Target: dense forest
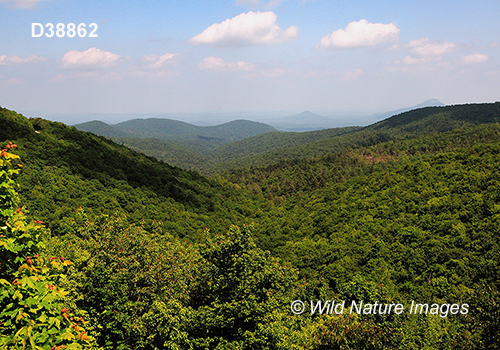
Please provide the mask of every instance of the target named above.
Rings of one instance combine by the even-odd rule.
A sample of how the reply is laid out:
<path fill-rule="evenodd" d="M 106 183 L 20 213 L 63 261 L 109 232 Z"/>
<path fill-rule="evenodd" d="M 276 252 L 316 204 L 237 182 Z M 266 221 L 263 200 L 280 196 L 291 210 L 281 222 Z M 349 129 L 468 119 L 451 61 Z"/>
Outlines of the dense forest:
<path fill-rule="evenodd" d="M 214 139 L 224 143 L 242 139 L 265 133 L 277 131 L 275 128 L 266 124 L 247 120 L 236 120 L 226 123 L 214 126 L 199 126 L 184 122 L 165 118 L 149 118 L 145 119 L 133 119 L 113 125 L 109 125 L 100 121 L 92 121 L 75 125 L 78 130 L 89 131 L 101 136 L 152 138 L 183 140 L 201 139 L 210 140 Z"/>
<path fill-rule="evenodd" d="M 424 108 L 406 112 L 364 128 L 343 128 L 301 133 L 266 133 L 214 147 L 204 155 L 194 140 L 186 151 L 184 143 L 175 144 L 179 161 L 212 176 L 207 177 L 132 150 L 109 139 L 40 118 L 29 119 L 5 108 L 0 109 L 0 143 L 5 146 L 0 155 L 0 284 L 0 346 L 6 349 L 449 349 L 498 349 L 500 333 L 500 103 Z M 144 139 L 142 147 L 154 151 L 158 140 Z M 389 313 L 374 305 L 393 305 Z M 413 313 L 415 303 L 423 307 Z"/>
<path fill-rule="evenodd" d="M 144 130 L 144 123 L 151 129 L 157 124 L 148 125 L 153 119 L 140 120 L 142 124 L 137 126 L 136 137 L 126 137 L 110 132 L 107 125 L 96 125 L 91 129 L 82 128 L 82 130 L 91 131 L 99 135 L 106 136 L 137 151 L 157 158 L 187 170 L 194 170 L 206 175 L 212 176 L 227 170 L 273 165 L 280 161 L 303 159 L 329 154 L 349 148 L 364 147 L 387 141 L 484 124 L 500 122 L 500 103 L 493 104 L 475 104 L 456 106 L 428 107 L 416 109 L 396 115 L 366 127 L 346 127 L 303 132 L 265 132 L 266 128 L 259 124 L 249 126 L 255 135 L 230 140 L 220 137 L 198 137 L 172 139 L 156 138 L 150 133 L 144 133 L 138 138 L 137 132 Z M 173 130 L 169 133 L 183 133 L 184 128 L 179 128 L 174 124 L 166 123 Z M 232 129 L 238 124 L 234 122 L 218 126 Z M 234 129 L 227 134 L 245 135 Z M 130 123 L 128 131 L 133 132 Z M 85 124 L 81 124 L 76 127 L 80 128 Z"/>

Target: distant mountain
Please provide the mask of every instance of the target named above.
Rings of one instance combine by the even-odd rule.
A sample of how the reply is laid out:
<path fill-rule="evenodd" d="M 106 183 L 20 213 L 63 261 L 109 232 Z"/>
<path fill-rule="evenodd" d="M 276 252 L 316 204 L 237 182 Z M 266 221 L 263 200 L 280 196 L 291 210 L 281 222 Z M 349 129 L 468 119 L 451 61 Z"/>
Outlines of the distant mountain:
<path fill-rule="evenodd" d="M 263 127 L 262 131 L 268 130 L 269 126 L 265 124 L 242 121 L 236 121 L 212 127 L 199 127 L 186 123 L 178 122 L 184 127 L 199 131 L 195 139 L 192 135 L 183 138 L 163 137 L 149 138 L 111 137 L 117 142 L 149 155 L 186 169 L 195 170 L 207 175 L 212 175 L 229 169 L 268 166 L 286 160 L 294 160 L 341 151 L 349 148 L 366 147 L 382 142 L 413 137 L 424 134 L 441 132 L 483 124 L 500 122 L 500 102 L 492 104 L 477 104 L 420 108 L 394 115 L 389 118 L 365 127 L 357 127 L 335 128 L 304 132 L 274 132 L 264 133 L 238 140 L 235 139 L 247 132 L 246 126 L 250 123 L 252 127 Z M 315 117 L 313 113 L 308 112 L 294 116 L 300 121 L 300 115 Z M 424 102 L 425 103 L 439 104 L 437 100 Z M 134 130 L 142 130 L 137 125 Z"/>
<path fill-rule="evenodd" d="M 399 114 L 416 109 L 427 107 L 441 107 L 446 105 L 436 99 L 430 99 L 414 106 L 410 107 L 403 108 L 391 111 L 380 113 L 375 114 L 371 116 L 371 118 L 379 120 L 385 119 L 391 117 L 391 116 Z"/>
<path fill-rule="evenodd" d="M 335 121 L 331 119 L 314 113 L 307 110 L 302 113 L 287 117 L 282 117 L 271 120 L 268 123 L 278 129 L 285 131 L 310 131 L 331 128 L 335 126 Z"/>
<path fill-rule="evenodd" d="M 102 121 L 95 120 L 93 121 L 87 122 L 76 125 L 77 129 L 84 131 L 91 132 L 97 135 L 109 137 L 128 137 L 132 136 L 129 133 L 122 131 L 117 128 Z"/>
<path fill-rule="evenodd" d="M 83 131 L 88 131 L 101 136 L 110 137 L 124 137 L 147 138 L 170 139 L 184 140 L 191 139 L 199 139 L 207 141 L 219 141 L 223 143 L 242 139 L 269 132 L 278 131 L 270 125 L 262 123 L 245 120 L 237 120 L 214 126 L 198 126 L 181 121 L 163 118 L 149 118 L 147 119 L 135 119 L 111 125 L 98 121 L 93 121 L 75 125 L 76 128 Z"/>
<path fill-rule="evenodd" d="M 438 107 L 425 107 L 401 113 L 379 122 L 363 128 L 357 128 L 347 133 L 337 133 L 331 137 L 323 138 L 319 137 L 318 131 L 291 134 L 287 144 L 282 145 L 278 148 L 270 147 L 281 138 L 269 139 L 267 143 L 260 141 L 256 143 L 262 151 L 250 155 L 244 154 L 236 159 L 228 156 L 221 158 L 219 163 L 203 169 L 203 173 L 212 174 L 235 168 L 256 167 L 265 167 L 286 160 L 296 161 L 295 160 L 338 152 L 350 148 L 365 147 L 383 142 L 414 137 L 425 134 L 443 132 L 461 128 L 470 127 L 482 124 L 500 123 L 500 102 L 495 103 L 459 105 Z M 231 149 L 243 141 L 221 146 L 220 151 Z M 296 137 L 309 138 L 312 142 L 302 143 L 296 143 Z M 255 138 L 248 138 L 244 143 L 252 144 Z M 322 130 L 327 133 L 330 130 Z"/>

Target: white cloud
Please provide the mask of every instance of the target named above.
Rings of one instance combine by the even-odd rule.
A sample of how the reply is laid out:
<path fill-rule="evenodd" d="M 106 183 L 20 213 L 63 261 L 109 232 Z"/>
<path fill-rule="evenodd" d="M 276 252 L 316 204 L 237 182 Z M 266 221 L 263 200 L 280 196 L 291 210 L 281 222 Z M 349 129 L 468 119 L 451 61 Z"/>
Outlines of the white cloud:
<path fill-rule="evenodd" d="M 423 38 L 416 40 L 411 40 L 405 47 L 410 48 L 410 52 L 413 54 L 424 57 L 433 56 L 439 56 L 450 52 L 458 46 L 456 44 L 449 42 L 441 42 L 433 41 L 429 38 Z"/>
<path fill-rule="evenodd" d="M 250 11 L 247 13 L 243 13 L 230 19 L 212 25 L 199 34 L 190 39 L 188 43 L 192 45 L 205 45 L 209 44 L 218 46 L 233 47 L 238 47 L 252 45 L 274 44 L 294 40 L 298 37 L 298 27 L 292 26 L 283 31 L 276 23 L 277 15 L 271 11 L 263 12 L 256 12 Z"/>
<path fill-rule="evenodd" d="M 33 55 L 27 56 L 29 57 L 24 58 L 17 56 L 11 56 L 1 55 L 0 58 L 0 65 L 24 64 L 31 63 L 39 63 L 47 60 L 47 58 L 39 56 Z"/>
<path fill-rule="evenodd" d="M 490 58 L 486 55 L 477 53 L 472 54 L 463 56 L 462 57 L 462 63 L 465 64 L 476 64 L 485 62 Z"/>
<path fill-rule="evenodd" d="M 64 68 L 81 68 L 85 67 L 94 68 L 105 68 L 113 65 L 117 63 L 120 58 L 120 55 L 114 54 L 108 51 L 103 51 L 93 47 L 85 51 L 70 51 L 65 54 L 62 59 L 62 64 Z"/>
<path fill-rule="evenodd" d="M 157 69 L 165 65 L 173 62 L 173 59 L 179 54 L 173 54 L 167 53 L 163 55 L 152 54 L 147 56 L 143 56 L 141 60 L 143 62 L 146 64 L 146 68 L 151 69 Z"/>
<path fill-rule="evenodd" d="M 256 67 L 254 64 L 242 61 L 234 62 L 228 62 L 221 58 L 210 56 L 211 57 L 206 57 L 203 61 L 198 64 L 198 69 L 213 70 L 234 70 L 251 71 L 255 69 Z"/>
<path fill-rule="evenodd" d="M 6 3 L 10 5 L 11 7 L 25 9 L 32 9 L 39 3 L 44 0 L 0 0 L 0 3 Z"/>
<path fill-rule="evenodd" d="M 345 29 L 340 29 L 322 38 L 316 47 L 323 50 L 328 49 L 342 48 L 365 47 L 373 46 L 388 42 L 398 41 L 400 29 L 395 25 L 391 23 L 387 24 L 377 23 L 370 23 L 365 18 L 357 22 L 352 22 L 347 25 Z"/>

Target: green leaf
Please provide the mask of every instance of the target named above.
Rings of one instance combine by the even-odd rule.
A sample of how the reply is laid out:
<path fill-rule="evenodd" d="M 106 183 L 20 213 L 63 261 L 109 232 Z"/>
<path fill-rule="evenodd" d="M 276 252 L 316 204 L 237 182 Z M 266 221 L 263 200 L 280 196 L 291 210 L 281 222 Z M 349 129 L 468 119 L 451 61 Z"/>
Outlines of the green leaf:
<path fill-rule="evenodd" d="M 41 316 L 38 319 L 38 321 L 42 322 L 40 323 L 45 323 L 47 321 L 47 317 L 44 311 Z"/>
<path fill-rule="evenodd" d="M 63 340 L 64 339 L 70 340 L 75 338 L 74 333 L 73 335 L 70 331 L 66 331 L 62 336 Z"/>
<path fill-rule="evenodd" d="M 29 276 L 26 276 L 22 278 L 21 281 L 23 284 L 29 286 L 31 288 L 36 289 L 36 285 L 34 281 L 35 279 L 36 281 L 36 277 L 32 276 L 28 277 Z"/>

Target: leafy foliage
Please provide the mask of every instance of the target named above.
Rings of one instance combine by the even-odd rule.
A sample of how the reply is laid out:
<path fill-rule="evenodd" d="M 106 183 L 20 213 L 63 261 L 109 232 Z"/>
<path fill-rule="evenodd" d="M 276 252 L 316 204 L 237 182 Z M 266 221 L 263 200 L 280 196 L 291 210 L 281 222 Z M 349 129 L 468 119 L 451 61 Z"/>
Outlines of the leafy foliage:
<path fill-rule="evenodd" d="M 60 287 L 66 277 L 63 266 L 71 265 L 71 261 L 61 258 L 50 258 L 48 264 L 40 254 L 45 249 L 41 237 L 45 232 L 41 221 L 29 222 L 21 207 L 16 208 L 19 201 L 13 176 L 18 172 L 13 163 L 20 159 L 17 155 L 7 152 L 9 148 L 17 148 L 11 141 L 0 153 L 0 221 L 1 225 L 0 238 L 0 257 L 2 262 L 0 266 L 0 347 L 7 349 L 80 349 L 91 345 L 92 338 L 87 335 L 83 327 L 85 322 L 81 316 L 76 316 L 69 309 L 64 307 L 66 292 Z"/>
<path fill-rule="evenodd" d="M 224 143 L 231 141 L 238 140 L 264 133 L 276 131 L 276 129 L 266 124 L 245 120 L 237 120 L 214 126 L 198 126 L 181 121 L 164 118 L 149 118 L 147 119 L 134 119 L 112 125 L 97 121 L 88 122 L 76 125 L 77 129 L 84 131 L 88 131 L 101 136 L 149 138 L 169 139 L 186 140 L 197 139 L 209 141 L 214 139 Z"/>
<path fill-rule="evenodd" d="M 251 227 L 245 227 L 241 228 L 233 226 L 226 235 L 212 235 L 207 231 L 208 241 L 200 247 L 200 254 L 202 259 L 196 285 L 191 295 L 191 305 L 195 311 L 190 332 L 196 348 L 249 348 L 264 349 L 271 345 L 268 339 L 261 334 L 260 328 L 265 322 L 266 318 L 273 310 L 286 309 L 292 299 L 290 293 L 296 278 L 295 271 L 282 265 L 276 258 L 271 257 L 269 253 L 257 248 L 251 237 Z"/>
<path fill-rule="evenodd" d="M 27 135 L 17 133 L 11 136 L 19 146 L 19 153 L 27 166 L 20 176 L 21 195 L 30 205 L 30 210 L 43 221 L 48 222 L 50 228 L 54 234 L 61 234 L 75 230 L 76 211 L 80 206 L 90 215 L 126 213 L 129 221 L 139 223 L 144 220 L 147 225 L 152 225 L 156 222 L 161 222 L 164 229 L 182 237 L 188 236 L 193 238 L 207 227 L 216 230 L 227 228 L 232 223 L 239 223 L 246 219 L 242 213 L 250 213 L 248 206 L 248 199 L 233 189 L 232 184 L 205 178 L 194 172 L 187 172 L 133 151 L 104 138 L 81 132 L 73 127 L 40 119 L 34 119 L 27 122 L 33 127 L 27 131 Z M 9 123 L 11 112 L 0 112 L 0 123 Z M 24 123 L 27 119 L 16 114 Z"/>

